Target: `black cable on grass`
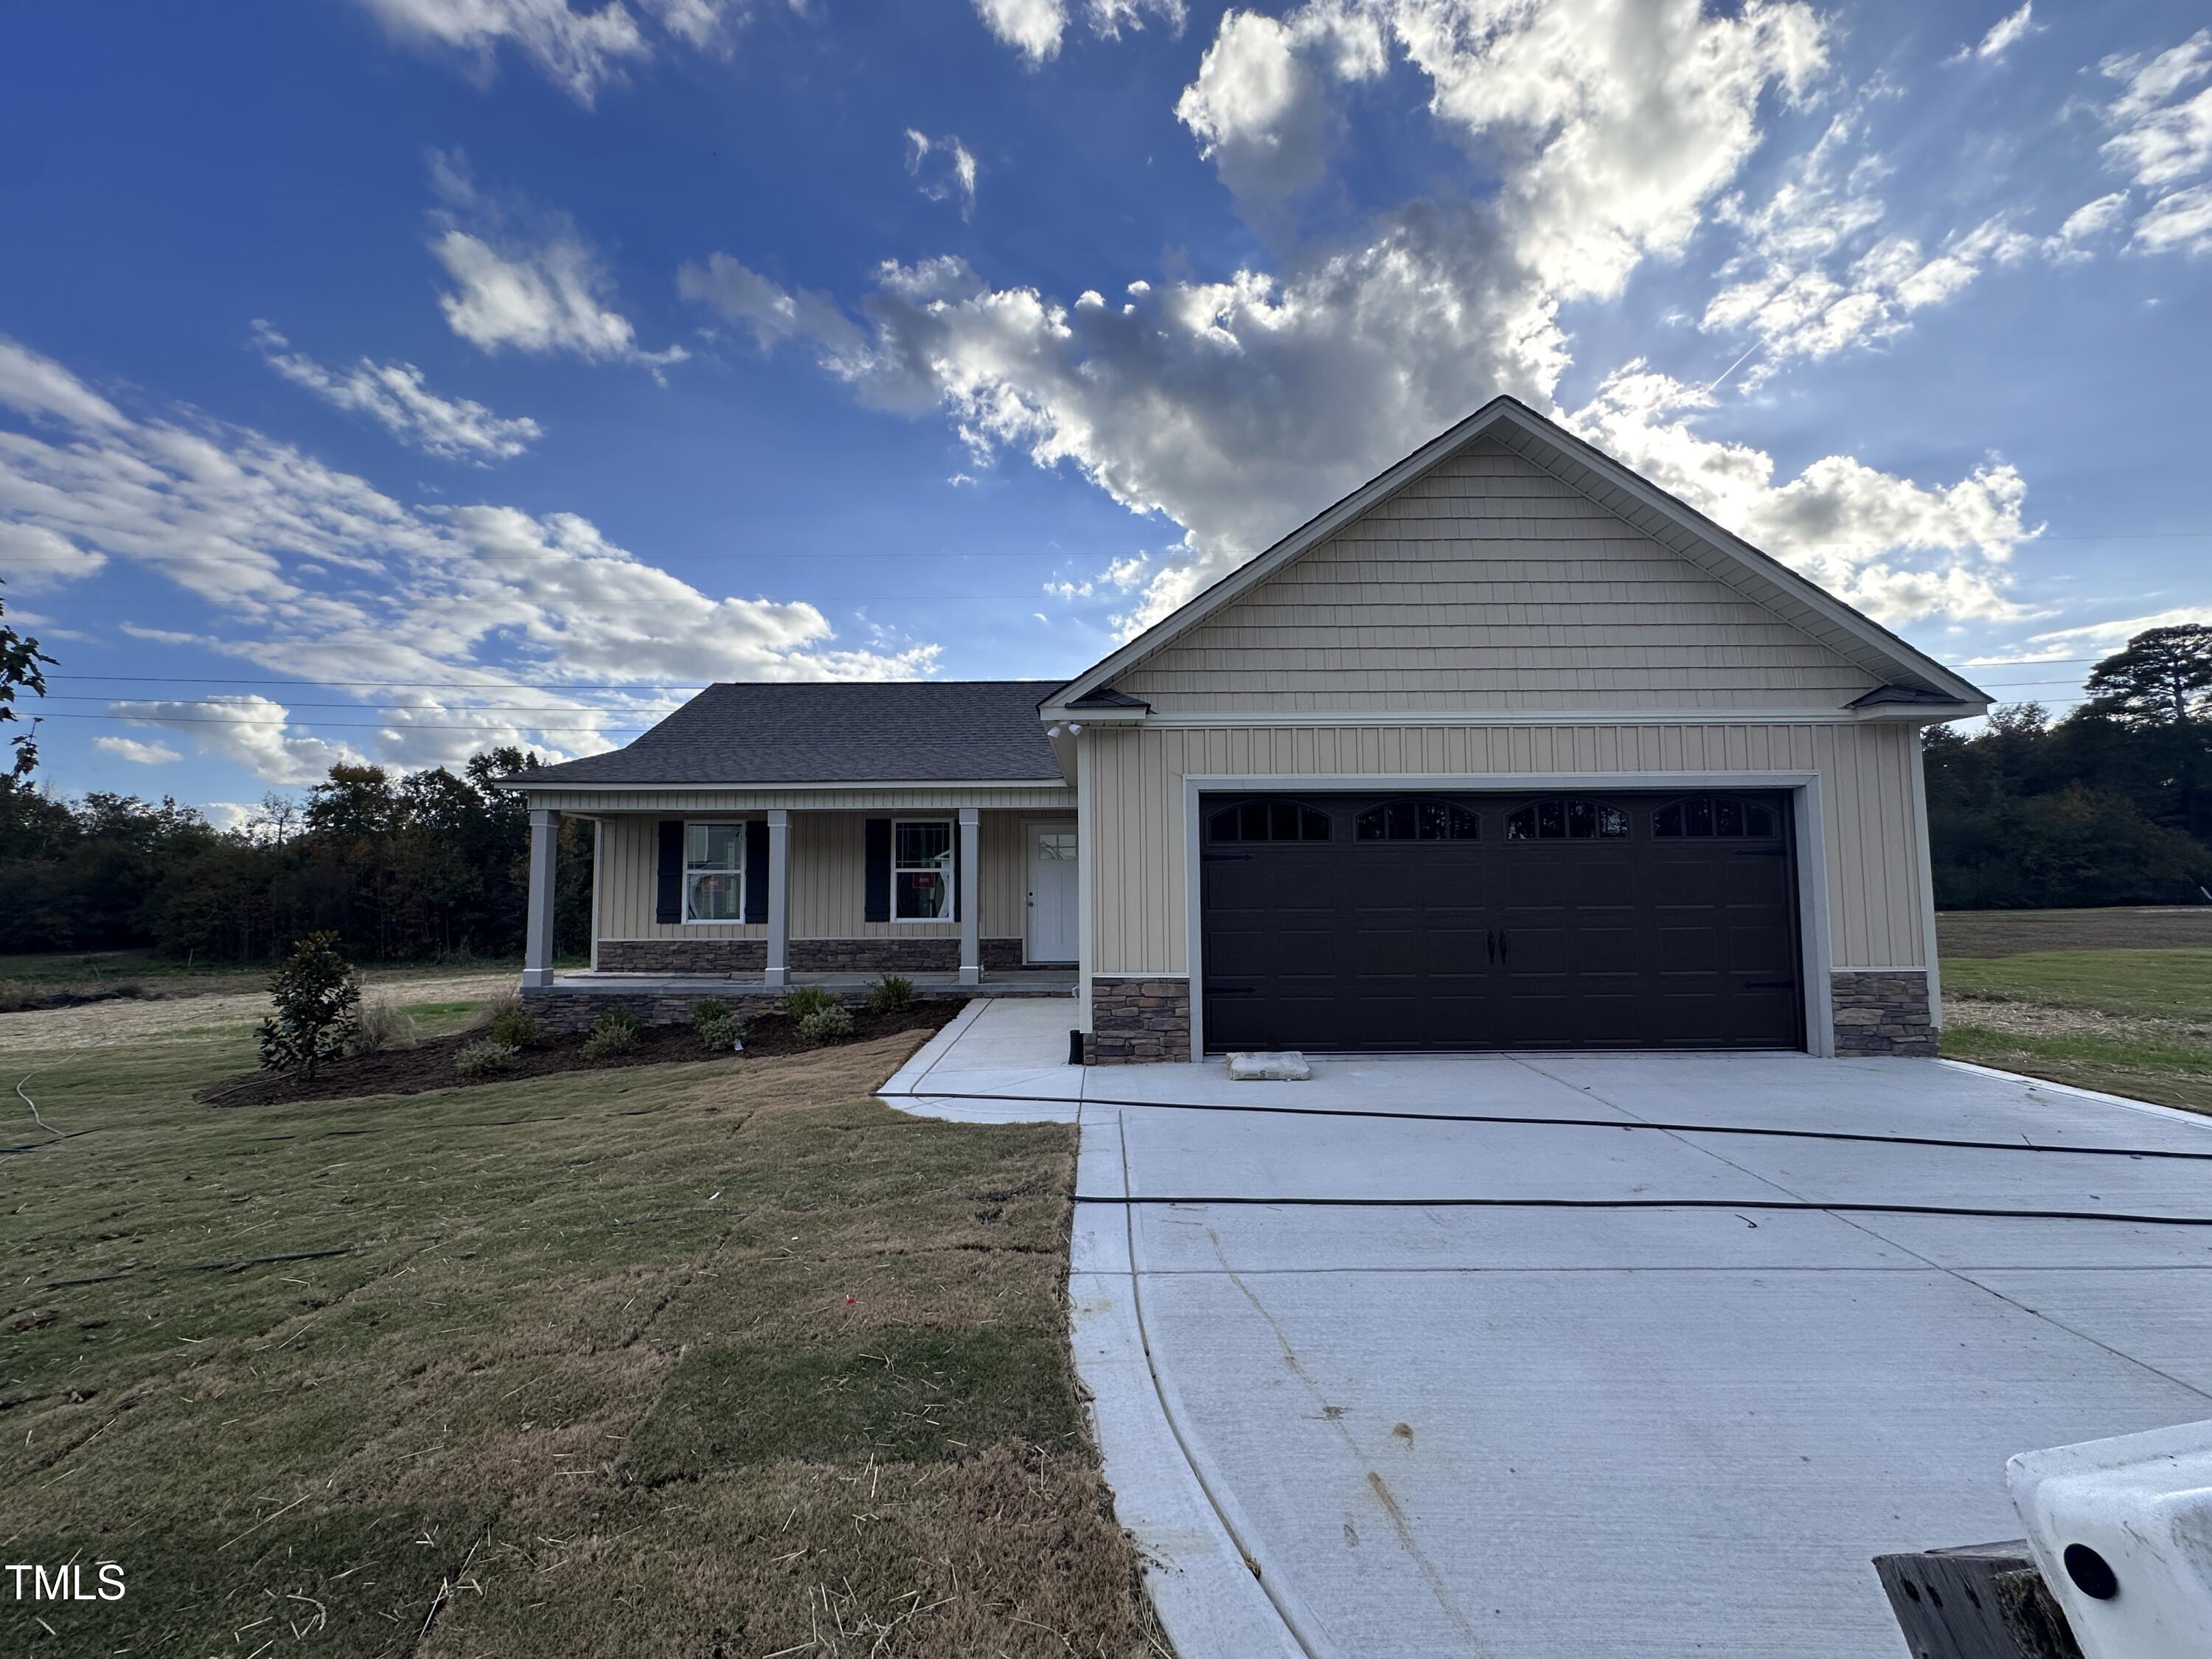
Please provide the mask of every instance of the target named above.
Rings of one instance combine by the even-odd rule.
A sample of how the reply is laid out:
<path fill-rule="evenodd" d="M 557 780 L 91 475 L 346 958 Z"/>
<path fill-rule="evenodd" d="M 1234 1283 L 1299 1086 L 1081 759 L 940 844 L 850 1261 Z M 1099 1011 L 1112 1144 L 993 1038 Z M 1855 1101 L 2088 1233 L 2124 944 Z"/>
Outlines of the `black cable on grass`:
<path fill-rule="evenodd" d="M 2212 1152 L 2164 1149 L 2061 1145 L 1641 1120 L 1621 1121 L 1510 1115 L 1400 1112 L 1377 1109 L 1280 1107 L 1244 1103 L 1188 1103 L 979 1093 L 967 1094 L 919 1090 L 884 1097 L 1132 1108 L 1206 1113 L 1250 1114 L 1318 1118 L 1347 1118 L 1430 1123 L 1510 1124 L 1727 1135 L 2017 1152 L 2033 1152 L 2212 1162 Z"/>
<path fill-rule="evenodd" d="M 1894 1214 L 1982 1218 L 2105 1221 L 2158 1225 L 2212 1227 L 2212 1216 L 2174 1216 L 2099 1211 L 2030 1210 L 1843 1201 L 1704 1199 L 1600 1199 L 1455 1197 L 1432 1198 L 1267 1197 L 1240 1195 L 1077 1195 L 1073 1203 L 1127 1207 L 1155 1206 L 1364 1208 L 1470 1208 L 1590 1210 L 1676 1209 Z"/>

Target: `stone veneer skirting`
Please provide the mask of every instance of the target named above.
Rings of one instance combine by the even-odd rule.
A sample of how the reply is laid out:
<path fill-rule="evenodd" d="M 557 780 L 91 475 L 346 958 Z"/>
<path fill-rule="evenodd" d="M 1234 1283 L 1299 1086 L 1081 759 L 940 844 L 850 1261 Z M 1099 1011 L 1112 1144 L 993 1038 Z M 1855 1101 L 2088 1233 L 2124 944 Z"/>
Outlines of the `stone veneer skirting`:
<path fill-rule="evenodd" d="M 1937 1052 L 1937 1038 L 1931 1022 L 1927 974 L 1923 970 L 1836 970 L 1832 976 L 1835 1046 L 1838 1056 L 1934 1057 Z"/>
<path fill-rule="evenodd" d="M 788 944 L 789 970 L 800 973 L 954 972 L 959 968 L 959 940 L 940 938 L 848 939 L 793 939 Z M 763 972 L 767 963 L 765 939 L 674 939 L 644 940 L 601 940 L 598 945 L 597 970 L 613 973 L 712 974 Z M 986 969 L 1018 969 L 1023 966 L 1024 941 L 1018 938 L 981 939 L 981 965 Z"/>
<path fill-rule="evenodd" d="M 1190 986 L 1187 978 L 1139 977 L 1094 977 L 1091 983 L 1092 1028 L 1084 1042 L 1086 1065 L 1182 1060 L 1189 1058 L 1191 1035 Z"/>
<path fill-rule="evenodd" d="M 642 1025 L 689 1024 L 698 994 L 665 995 L 645 993 L 580 992 L 544 988 L 526 988 L 520 993 L 524 1005 L 551 1034 L 566 1034 L 590 1030 L 610 1006 L 624 1006 Z M 780 1006 L 781 995 L 758 994 L 718 998 L 746 1018 L 772 1011 Z"/>

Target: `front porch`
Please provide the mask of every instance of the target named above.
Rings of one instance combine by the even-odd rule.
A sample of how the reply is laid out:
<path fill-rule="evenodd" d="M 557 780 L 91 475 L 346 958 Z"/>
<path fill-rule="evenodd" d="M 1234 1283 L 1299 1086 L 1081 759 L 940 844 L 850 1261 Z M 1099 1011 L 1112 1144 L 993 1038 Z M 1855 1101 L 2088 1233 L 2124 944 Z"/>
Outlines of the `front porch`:
<path fill-rule="evenodd" d="M 803 985 L 856 996 L 889 974 L 909 979 L 921 996 L 1072 996 L 1077 988 L 1076 832 L 1065 788 L 973 787 L 841 793 L 841 798 L 780 790 L 669 793 L 562 792 L 532 799 L 527 943 L 522 990 L 545 1015 L 560 1005 L 562 1021 L 617 998 L 652 1019 L 688 1018 L 690 1003 L 708 997 L 758 1003 Z M 592 824 L 590 966 L 582 972 L 553 968 L 555 848 L 564 815 Z"/>

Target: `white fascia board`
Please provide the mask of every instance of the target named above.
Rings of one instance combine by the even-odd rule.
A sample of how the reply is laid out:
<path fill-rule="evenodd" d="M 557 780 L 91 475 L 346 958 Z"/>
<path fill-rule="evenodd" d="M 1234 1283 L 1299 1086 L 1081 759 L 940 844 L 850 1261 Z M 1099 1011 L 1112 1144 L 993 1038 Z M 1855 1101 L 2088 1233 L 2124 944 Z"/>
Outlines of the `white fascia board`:
<path fill-rule="evenodd" d="M 1040 710 L 1040 719 L 1048 724 L 1114 725 L 1139 725 L 1146 722 L 1150 711 L 1144 708 L 1107 707 L 1072 708 L 1063 704 L 1054 704 Z"/>
<path fill-rule="evenodd" d="M 1557 475 L 1571 468 L 1593 476 L 1599 488 L 1570 477 L 1563 480 L 1665 545 L 1656 529 L 1668 526 L 1770 590 L 1764 593 L 1732 582 L 1753 601 L 1773 611 L 1776 596 L 1795 601 L 1812 616 L 1788 619 L 1818 640 L 1828 629 L 1859 647 L 1856 651 L 1824 641 L 1880 678 L 1920 678 L 1964 704 L 1991 702 L 1979 689 L 1833 596 L 1577 437 L 1510 398 L 1499 397 L 1347 495 L 1071 681 L 1056 696 L 1062 706 L 1109 683 L 1273 574 L 1279 569 L 1481 436 L 1510 432 L 1509 448 Z"/>

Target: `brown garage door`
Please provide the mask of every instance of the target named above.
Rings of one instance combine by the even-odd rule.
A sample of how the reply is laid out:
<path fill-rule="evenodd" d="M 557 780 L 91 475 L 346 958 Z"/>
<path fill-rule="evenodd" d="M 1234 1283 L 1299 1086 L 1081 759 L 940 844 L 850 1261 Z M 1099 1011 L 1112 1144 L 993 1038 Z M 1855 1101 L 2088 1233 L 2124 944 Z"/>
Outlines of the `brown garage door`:
<path fill-rule="evenodd" d="M 1206 796 L 1200 804 L 1203 1036 L 1208 1051 L 1286 1048 L 1322 1052 L 1539 1048 L 1790 1048 L 1803 1045 L 1793 841 L 1787 795 L 1703 792 L 1687 794 Z"/>

